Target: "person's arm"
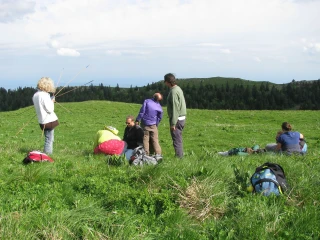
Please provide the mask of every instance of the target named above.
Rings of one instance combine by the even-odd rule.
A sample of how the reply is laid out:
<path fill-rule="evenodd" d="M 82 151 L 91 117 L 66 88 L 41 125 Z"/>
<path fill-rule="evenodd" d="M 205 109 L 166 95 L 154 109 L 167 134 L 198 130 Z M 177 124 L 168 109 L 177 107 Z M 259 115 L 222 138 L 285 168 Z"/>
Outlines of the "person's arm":
<path fill-rule="evenodd" d="M 304 139 L 304 135 L 300 133 L 300 139 Z"/>
<path fill-rule="evenodd" d="M 140 127 L 139 126 L 136 132 L 137 136 L 137 144 L 140 146 L 144 145 L 143 144 L 144 132 L 142 128 Z"/>
<path fill-rule="evenodd" d="M 275 152 L 278 152 L 282 150 L 282 142 L 283 144 L 282 137 L 282 133 L 284 132 L 281 131 L 278 132 L 279 136 L 278 135 L 276 142 L 277 140 L 277 146 L 275 148 Z M 279 133 L 281 132 L 281 134 Z"/>
<path fill-rule="evenodd" d="M 177 91 L 173 92 L 172 97 L 172 115 L 170 124 L 171 126 L 170 125 L 171 130 L 175 131 L 175 126 L 178 121 L 179 113 L 179 107 L 181 103 L 180 104 L 180 99 L 177 92 L 175 92 Z"/>
<path fill-rule="evenodd" d="M 136 123 L 141 121 L 141 120 L 143 117 L 145 113 L 146 105 L 146 99 L 140 109 L 138 116 L 136 118 Z"/>
<path fill-rule="evenodd" d="M 54 103 L 55 99 L 51 99 L 49 93 L 45 93 L 47 94 L 41 97 L 41 101 L 46 112 L 50 114 L 53 112 L 54 112 Z"/>
<path fill-rule="evenodd" d="M 124 133 L 122 140 L 128 142 L 126 140 L 126 136 L 127 128 L 125 128 Z"/>
<path fill-rule="evenodd" d="M 278 142 L 276 147 L 275 150 L 277 152 L 281 151 L 282 147 L 282 144 Z"/>
<path fill-rule="evenodd" d="M 157 121 L 156 125 L 159 126 L 157 125 L 161 122 L 163 115 L 163 111 L 158 111 L 157 114 Z"/>
<path fill-rule="evenodd" d="M 94 141 L 93 147 L 94 149 L 99 145 L 98 142 L 101 135 L 100 136 L 100 131 L 98 131 L 95 136 Z"/>
<path fill-rule="evenodd" d="M 279 132 L 278 130 L 276 137 L 275 136 L 276 142 L 277 142 L 280 135 L 284 133 L 283 132 L 281 129 Z"/>

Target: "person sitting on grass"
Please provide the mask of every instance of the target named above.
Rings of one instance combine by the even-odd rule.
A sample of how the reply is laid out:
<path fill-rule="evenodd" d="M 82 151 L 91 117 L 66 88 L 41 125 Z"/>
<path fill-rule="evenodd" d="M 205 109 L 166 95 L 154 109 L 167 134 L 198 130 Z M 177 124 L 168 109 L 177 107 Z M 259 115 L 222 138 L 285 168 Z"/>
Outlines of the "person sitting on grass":
<path fill-rule="evenodd" d="M 105 126 L 104 130 L 99 130 L 96 134 L 96 136 L 94 142 L 94 153 L 96 154 L 103 153 L 107 155 L 120 155 L 124 153 L 127 147 L 127 146 L 126 142 L 121 140 L 121 139 L 118 135 L 117 137 L 118 132 L 119 131 L 115 128 L 111 126 Z"/>
<path fill-rule="evenodd" d="M 305 147 L 305 148 L 301 148 L 300 142 L 302 141 L 305 142 L 304 137 L 302 133 L 292 131 L 292 129 L 291 124 L 287 122 L 283 122 L 281 126 L 282 128 L 282 132 L 277 139 L 277 145 L 275 150 L 276 152 L 285 153 L 289 155 L 293 154 L 294 153 L 304 154 L 306 152 L 306 146 Z"/>
<path fill-rule="evenodd" d="M 304 138 L 303 134 L 302 134 L 298 132 L 293 132 L 290 123 L 286 122 L 285 122 L 281 125 L 282 129 L 282 130 L 278 131 L 275 140 L 276 138 L 276 143 L 271 143 L 266 145 L 266 150 L 269 152 L 281 152 L 279 153 L 285 152 L 290 155 L 294 152 L 296 153 L 305 154 L 307 153 L 307 144 Z"/>
<path fill-rule="evenodd" d="M 126 117 L 126 123 L 125 121 L 126 127 L 124 131 L 123 142 L 124 140 L 127 144 L 127 148 L 125 152 L 126 159 L 129 160 L 131 157 L 133 153 L 134 149 L 140 146 L 143 146 L 143 142 L 144 132 L 142 128 L 138 125 L 135 124 L 135 120 L 134 116 L 130 115 Z"/>

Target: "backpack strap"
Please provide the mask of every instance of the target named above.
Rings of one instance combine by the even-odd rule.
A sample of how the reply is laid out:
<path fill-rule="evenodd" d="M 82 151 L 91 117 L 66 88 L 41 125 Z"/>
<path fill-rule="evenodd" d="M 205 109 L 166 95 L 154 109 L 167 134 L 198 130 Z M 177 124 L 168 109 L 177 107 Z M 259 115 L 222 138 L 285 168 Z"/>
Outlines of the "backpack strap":
<path fill-rule="evenodd" d="M 264 182 L 270 182 L 274 183 L 277 187 L 279 191 L 281 194 L 283 193 L 280 185 L 278 182 L 272 179 L 266 178 L 262 179 L 259 179 L 253 186 L 255 192 L 255 186 L 260 184 Z"/>
<path fill-rule="evenodd" d="M 267 162 L 262 165 L 256 168 L 256 172 L 263 170 L 267 168 L 268 168 L 273 171 L 273 173 L 277 176 L 278 174 L 284 177 L 282 178 L 285 178 L 285 173 L 282 167 L 279 165 L 275 163 L 274 163 Z"/>

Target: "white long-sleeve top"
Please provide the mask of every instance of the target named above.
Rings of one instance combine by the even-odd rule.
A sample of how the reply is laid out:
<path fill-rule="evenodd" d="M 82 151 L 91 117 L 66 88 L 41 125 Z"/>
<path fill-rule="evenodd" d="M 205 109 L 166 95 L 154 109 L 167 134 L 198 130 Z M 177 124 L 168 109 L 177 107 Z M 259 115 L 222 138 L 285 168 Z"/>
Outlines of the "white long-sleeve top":
<path fill-rule="evenodd" d="M 38 121 L 41 124 L 45 124 L 51 122 L 52 122 L 58 119 L 57 115 L 54 112 L 54 103 L 50 97 L 50 94 L 46 92 L 40 90 L 34 94 L 32 99 L 33 101 L 36 112 L 37 113 Z"/>

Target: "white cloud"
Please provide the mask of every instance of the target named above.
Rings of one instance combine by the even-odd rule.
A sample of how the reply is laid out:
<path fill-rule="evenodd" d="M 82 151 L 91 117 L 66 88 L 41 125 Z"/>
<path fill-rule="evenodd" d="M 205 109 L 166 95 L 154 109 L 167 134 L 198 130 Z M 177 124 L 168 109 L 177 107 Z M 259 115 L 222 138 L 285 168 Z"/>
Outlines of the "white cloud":
<path fill-rule="evenodd" d="M 121 51 L 115 50 L 108 50 L 107 49 L 106 54 L 114 56 L 121 56 L 122 55 Z"/>
<path fill-rule="evenodd" d="M 80 56 L 80 53 L 77 51 L 73 49 L 67 48 L 60 48 L 58 49 L 57 50 L 57 54 L 61 56 L 67 56 L 76 57 Z"/>
<path fill-rule="evenodd" d="M 192 59 L 196 61 L 200 61 L 214 63 L 215 61 L 212 57 L 208 56 L 191 56 L 191 60 Z"/>
<path fill-rule="evenodd" d="M 231 52 L 231 50 L 229 49 L 220 49 L 220 53 L 221 52 L 225 54 L 230 54 Z"/>
<path fill-rule="evenodd" d="M 271 56 L 268 58 L 272 61 L 274 61 L 284 63 L 288 63 L 288 58 L 285 56 Z"/>
<path fill-rule="evenodd" d="M 109 55 L 116 56 L 145 56 L 151 53 L 146 51 L 129 50 L 108 50 L 105 52 Z"/>
<path fill-rule="evenodd" d="M 51 48 L 58 49 L 60 45 L 58 41 L 56 40 L 49 40 L 51 41 L 47 42 L 47 45 Z"/>
<path fill-rule="evenodd" d="M 7 22 L 11 22 L 24 17 L 25 15 L 30 14 L 34 12 L 35 2 L 35 1 L 15 0 L 0 0 L 0 22 L 6 23 Z"/>
<path fill-rule="evenodd" d="M 197 45 L 197 46 L 212 47 L 217 47 L 221 46 L 221 44 L 213 43 L 200 43 L 195 45 Z"/>
<path fill-rule="evenodd" d="M 307 53 L 312 55 L 315 54 L 320 53 L 320 43 L 316 42 L 309 42 L 306 40 L 307 41 L 303 41 L 303 51 Z"/>
<path fill-rule="evenodd" d="M 154 0 L 146 1 L 100 1 L 96 0 L 86 1 L 67 0 L 69 1 L 57 1 L 52 4 L 46 4 L 46 11 L 41 10 L 43 4 L 39 1 L 37 11 L 27 24 L 27 30 L 33 32 L 37 29 L 42 29 L 43 34 L 51 35 L 57 32 L 66 33 L 65 39 L 69 42 L 77 42 L 78 44 L 93 43 L 99 40 L 106 41 L 130 40 L 135 41 L 148 41 L 171 42 L 184 41 L 184 39 L 195 40 L 201 38 L 205 40 L 212 38 L 218 34 L 243 33 L 258 31 L 271 25 L 278 22 L 278 28 L 283 29 L 294 9 L 291 5 L 279 0 L 266 1 L 258 0 L 248 0 L 244 5 L 242 1 L 234 0 L 225 0 L 223 3 L 215 0 L 193 0 L 183 4 L 178 0 L 166 0 L 158 1 Z M 202 46 L 219 46 L 219 44 L 207 42 L 203 42 Z M 285 20 L 279 24 L 278 19 Z M 280 6 L 281 3 L 289 6 Z"/>
<path fill-rule="evenodd" d="M 305 38 L 301 38 L 301 42 L 304 43 L 308 42 L 307 41 L 307 39 Z"/>
<path fill-rule="evenodd" d="M 262 60 L 258 57 L 253 57 L 253 60 L 256 62 L 260 63 L 261 61 Z"/>
<path fill-rule="evenodd" d="M 237 77 L 245 78 L 248 76 L 258 80 L 264 78 L 286 80 L 284 75 L 293 75 L 296 80 L 299 74 L 305 79 L 312 75 L 319 77 L 319 69 L 315 63 L 320 63 L 320 26 L 319 17 L 320 1 L 282 0 L 125 0 L 0 0 L 0 49 L 1 69 L 4 75 L 0 77 L 0 81 L 17 78 L 16 71 L 9 72 L 5 69 L 21 69 L 27 61 L 31 65 L 22 72 L 27 75 L 41 70 L 31 67 L 36 60 L 45 57 L 50 61 L 50 69 L 61 69 L 61 65 L 91 62 L 94 70 L 100 77 L 107 73 L 102 63 L 108 61 L 116 77 L 141 75 L 141 68 L 145 69 L 144 75 L 154 76 L 158 72 L 174 71 L 186 77 L 190 74 L 194 77 L 199 73 L 211 76 L 215 75 L 226 76 L 231 72 Z M 252 69 L 252 61 L 261 62 L 263 59 L 263 68 Z M 72 62 L 58 56 L 80 56 L 80 52 L 82 57 L 74 58 Z M 258 71 L 269 68 L 268 75 Z M 118 56 L 111 61 L 109 56 Z M 284 72 L 282 63 L 287 68 Z M 130 69 L 124 73 L 123 68 Z M 213 61 L 216 68 L 211 67 Z"/>
<path fill-rule="evenodd" d="M 320 1 L 320 0 L 290 0 L 297 3 L 304 3 L 313 2 Z"/>

